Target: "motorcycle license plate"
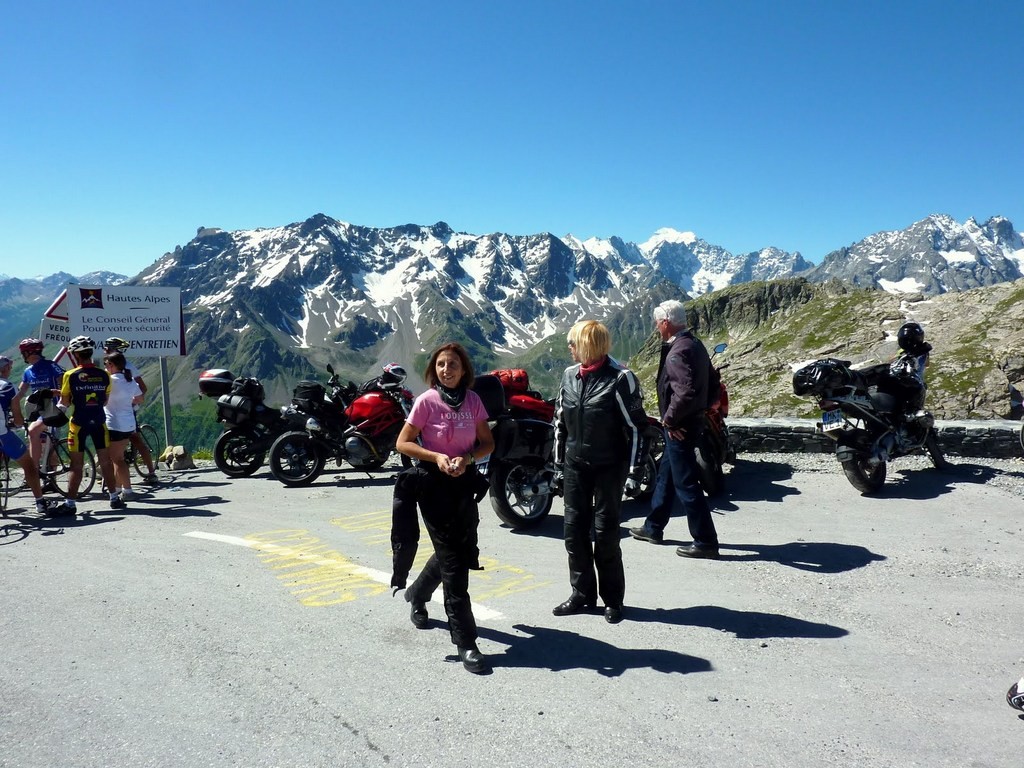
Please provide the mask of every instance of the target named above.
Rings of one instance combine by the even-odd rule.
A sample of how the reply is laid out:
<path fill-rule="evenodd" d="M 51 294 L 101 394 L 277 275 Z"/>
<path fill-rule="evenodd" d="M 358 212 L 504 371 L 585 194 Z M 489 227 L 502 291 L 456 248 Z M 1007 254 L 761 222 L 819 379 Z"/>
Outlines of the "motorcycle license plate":
<path fill-rule="evenodd" d="M 840 409 L 829 410 L 822 413 L 822 428 L 824 432 L 840 429 L 843 425 L 844 421 L 843 415 Z"/>

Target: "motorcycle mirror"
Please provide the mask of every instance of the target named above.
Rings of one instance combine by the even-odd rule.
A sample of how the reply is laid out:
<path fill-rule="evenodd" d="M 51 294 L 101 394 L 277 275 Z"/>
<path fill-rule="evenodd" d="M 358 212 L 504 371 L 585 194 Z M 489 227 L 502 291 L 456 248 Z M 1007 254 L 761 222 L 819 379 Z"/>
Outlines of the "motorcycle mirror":
<path fill-rule="evenodd" d="M 719 354 L 723 352 L 728 348 L 728 343 L 723 342 L 716 345 L 713 349 L 714 354 Z"/>
<path fill-rule="evenodd" d="M 329 362 L 326 366 L 326 368 L 327 372 L 333 375 L 334 374 L 334 370 L 331 364 Z"/>

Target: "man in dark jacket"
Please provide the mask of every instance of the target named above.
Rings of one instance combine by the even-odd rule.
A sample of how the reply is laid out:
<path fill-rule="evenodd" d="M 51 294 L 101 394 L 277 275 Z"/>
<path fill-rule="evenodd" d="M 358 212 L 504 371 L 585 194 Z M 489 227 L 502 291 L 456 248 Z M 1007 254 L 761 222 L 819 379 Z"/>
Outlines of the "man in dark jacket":
<path fill-rule="evenodd" d="M 653 310 L 655 325 L 663 341 L 657 381 L 657 396 L 666 445 L 651 503 L 651 510 L 643 526 L 629 530 L 633 538 L 661 544 L 664 530 L 676 501 L 686 513 L 692 544 L 677 548 L 677 554 L 684 557 L 719 559 L 718 537 L 706 498 L 700 485 L 695 452 L 696 440 L 704 428 L 704 413 L 708 404 L 708 380 L 711 367 L 710 358 L 703 344 L 689 331 L 684 305 L 677 301 L 665 301 Z"/>

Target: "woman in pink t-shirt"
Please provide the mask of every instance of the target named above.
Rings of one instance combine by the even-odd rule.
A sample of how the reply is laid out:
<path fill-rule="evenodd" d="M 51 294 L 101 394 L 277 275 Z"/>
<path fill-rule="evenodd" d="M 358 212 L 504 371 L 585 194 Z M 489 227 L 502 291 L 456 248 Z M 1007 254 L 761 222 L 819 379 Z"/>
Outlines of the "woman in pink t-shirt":
<path fill-rule="evenodd" d="M 457 343 L 448 343 L 434 350 L 423 375 L 430 389 L 417 398 L 396 442 L 396 451 L 418 460 L 421 471 L 415 495 L 434 550 L 420 575 L 406 591 L 406 600 L 411 603 L 411 619 L 416 628 L 429 627 L 426 605 L 439 584 L 443 586 L 444 600 L 452 642 L 457 646 L 460 659 L 468 671 L 478 674 L 488 672 L 488 665 L 476 645 L 477 631 L 468 590 L 470 566 L 476 566 L 479 517 L 475 495 L 478 478 L 474 460 L 491 454 L 494 445 L 484 406 L 478 395 L 470 389 L 474 379 L 473 368 L 465 349 Z"/>

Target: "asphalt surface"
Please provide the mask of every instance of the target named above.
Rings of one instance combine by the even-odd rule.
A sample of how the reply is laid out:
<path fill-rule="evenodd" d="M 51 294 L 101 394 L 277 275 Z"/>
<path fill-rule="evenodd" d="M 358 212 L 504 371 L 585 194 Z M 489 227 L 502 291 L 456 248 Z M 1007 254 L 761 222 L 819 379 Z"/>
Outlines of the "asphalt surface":
<path fill-rule="evenodd" d="M 795 468 L 781 458 L 742 458 L 728 476 L 729 496 L 715 503 L 723 560 L 694 562 L 675 556 L 675 546 L 688 542 L 685 520 L 673 520 L 663 546 L 634 541 L 625 532 L 646 514 L 640 503 L 626 504 L 623 547 L 627 577 L 626 621 L 609 626 L 599 614 L 556 618 L 550 609 L 569 595 L 559 501 L 542 527 L 524 534 L 510 531 L 482 503 L 480 537 L 486 570 L 470 577 L 482 647 L 494 674 L 473 677 L 457 663 L 437 594 L 428 631 L 411 627 L 407 603 L 388 589 L 391 474 L 328 473 L 309 489 L 285 489 L 266 473 L 233 482 L 212 468 L 165 474 L 166 483 L 122 512 L 98 500 L 80 503 L 84 519 L 47 522 L 18 509 L 0 523 L 0 644 L 0 765 L 21 768 L 64 766 L 557 766 L 632 765 L 1020 767 L 1024 762 L 1024 722 L 1004 701 L 1005 690 L 1024 673 L 1024 501 L 1004 484 L 1024 481 L 1024 464 L 998 469 L 974 459 L 943 475 L 922 465 L 893 463 L 883 495 L 860 497 L 828 457 Z"/>

